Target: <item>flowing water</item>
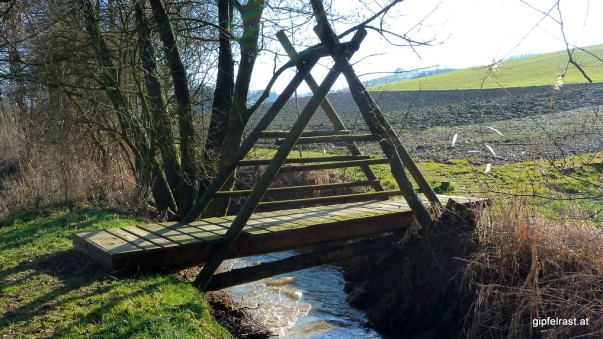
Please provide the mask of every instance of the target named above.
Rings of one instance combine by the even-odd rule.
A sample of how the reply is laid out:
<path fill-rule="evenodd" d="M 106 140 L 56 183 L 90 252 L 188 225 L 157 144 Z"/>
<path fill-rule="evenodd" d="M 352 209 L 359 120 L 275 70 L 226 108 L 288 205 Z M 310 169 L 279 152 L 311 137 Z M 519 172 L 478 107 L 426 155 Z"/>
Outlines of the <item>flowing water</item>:
<path fill-rule="evenodd" d="M 346 301 L 346 294 L 343 290 L 344 282 L 342 275 L 342 268 L 329 265 L 323 265 L 262 280 L 230 288 L 226 290 L 260 322 L 266 326 L 274 333 L 284 338 L 382 338 L 377 332 L 365 326 L 366 316 L 364 312 L 352 308 Z M 282 259 L 296 253 L 292 252 L 283 252 L 266 255 L 231 260 L 224 263 L 222 269 L 227 270 L 251 265 L 267 261 Z"/>

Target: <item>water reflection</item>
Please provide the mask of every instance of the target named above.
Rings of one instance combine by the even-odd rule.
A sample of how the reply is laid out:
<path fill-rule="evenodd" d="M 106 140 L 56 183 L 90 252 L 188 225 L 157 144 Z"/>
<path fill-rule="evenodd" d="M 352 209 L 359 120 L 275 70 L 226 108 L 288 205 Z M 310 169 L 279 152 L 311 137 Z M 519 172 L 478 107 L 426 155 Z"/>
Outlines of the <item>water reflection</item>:
<path fill-rule="evenodd" d="M 268 327 L 282 338 L 382 338 L 373 330 L 365 327 L 366 317 L 364 313 L 349 306 L 346 300 L 346 295 L 343 289 L 344 281 L 340 267 L 324 265 L 226 289 L 234 299 L 240 302 L 259 321 Z M 272 254 L 228 261 L 223 264 L 225 270 L 247 266 L 261 262 L 282 259 L 296 253 L 292 252 L 281 252 Z"/>

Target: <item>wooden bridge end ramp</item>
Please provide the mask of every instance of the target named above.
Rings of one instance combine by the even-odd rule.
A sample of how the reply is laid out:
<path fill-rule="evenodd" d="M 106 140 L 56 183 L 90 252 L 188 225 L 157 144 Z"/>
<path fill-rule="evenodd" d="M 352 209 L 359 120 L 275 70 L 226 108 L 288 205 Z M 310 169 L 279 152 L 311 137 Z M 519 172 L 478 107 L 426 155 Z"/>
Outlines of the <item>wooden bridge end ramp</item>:
<path fill-rule="evenodd" d="M 259 213 L 253 214 L 227 256 L 233 258 L 288 250 L 323 243 L 360 237 L 407 228 L 411 225 L 413 214 L 403 198 L 396 198 L 385 201 L 356 202 L 352 203 Z M 229 216 L 221 218 L 208 218 L 187 224 L 173 223 L 151 224 L 101 230 L 80 231 L 75 233 L 73 238 L 74 246 L 113 270 L 137 270 L 171 268 L 183 268 L 203 264 L 215 248 L 224 241 L 224 236 L 235 217 Z M 485 201 L 475 198 L 439 196 L 444 205 L 450 197 L 460 204 L 468 205 Z"/>

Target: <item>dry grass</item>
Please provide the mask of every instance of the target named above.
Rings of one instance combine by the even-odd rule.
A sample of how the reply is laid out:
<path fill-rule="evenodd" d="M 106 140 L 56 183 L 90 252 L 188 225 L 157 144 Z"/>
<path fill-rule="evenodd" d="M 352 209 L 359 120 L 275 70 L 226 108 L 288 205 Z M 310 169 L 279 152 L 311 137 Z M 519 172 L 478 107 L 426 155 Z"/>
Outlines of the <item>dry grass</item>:
<path fill-rule="evenodd" d="M 469 281 L 472 290 L 476 295 L 475 301 L 465 318 L 464 335 L 471 337 L 556 337 L 596 336 L 603 332 L 603 230 L 584 221 L 574 220 L 559 221 L 540 217 L 524 202 L 517 202 L 510 205 L 500 205 L 481 214 L 476 231 L 480 249 L 471 260 L 465 271 L 465 276 Z M 578 325 L 534 326 L 533 321 L 547 317 L 565 319 L 589 319 L 589 326 Z"/>
<path fill-rule="evenodd" d="M 84 202 L 90 202 L 103 207 L 117 207 L 121 210 L 133 209 L 133 202 L 140 202 L 140 199 L 135 199 L 135 186 L 133 177 L 117 153 L 104 155 L 105 161 L 95 158 L 83 142 L 67 138 L 59 142 L 55 141 L 46 143 L 39 140 L 25 140 L 17 127 L 1 125 L 5 133 L 0 134 L 0 164 L 3 168 L 0 174 L 0 216 L 10 215 L 23 211 L 48 206 L 70 206 Z"/>
<path fill-rule="evenodd" d="M 541 217 L 524 201 L 511 203 L 496 202 L 492 207 L 477 212 L 476 224 L 464 223 L 453 214 L 445 213 L 437 224 L 430 229 L 420 229 L 408 234 L 400 247 L 380 256 L 357 259 L 350 263 L 349 281 L 350 301 L 368 311 L 370 320 L 377 329 L 392 335 L 404 333 L 408 336 L 454 338 L 519 338 L 538 337 L 543 338 L 598 337 L 603 331 L 603 230 L 585 221 L 575 220 L 553 220 Z M 578 325 L 557 325 L 534 326 L 534 321 L 546 318 L 576 320 Z M 582 319 L 588 319 L 588 325 L 579 325 Z"/>

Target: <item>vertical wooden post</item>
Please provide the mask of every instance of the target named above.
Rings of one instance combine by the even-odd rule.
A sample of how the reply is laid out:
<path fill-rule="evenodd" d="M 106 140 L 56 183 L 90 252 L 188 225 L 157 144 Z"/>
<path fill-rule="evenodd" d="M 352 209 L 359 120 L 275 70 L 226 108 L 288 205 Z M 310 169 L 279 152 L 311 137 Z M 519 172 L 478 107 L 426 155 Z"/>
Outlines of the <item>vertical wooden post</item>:
<path fill-rule="evenodd" d="M 230 226 L 225 236 L 224 242 L 214 251 L 193 283 L 195 287 L 201 290 L 205 290 L 218 267 L 222 262 L 238 237 L 249 219 L 266 192 L 269 186 L 278 173 L 280 169 L 313 115 L 341 73 L 340 69 L 335 66 L 327 75 L 318 89 L 317 93 L 310 100 L 291 129 L 290 133 L 284 140 L 279 148 L 262 176 L 254 186 L 251 193 L 242 206 L 235 219 Z M 352 40 L 362 40 L 367 32 L 358 32 Z"/>
<path fill-rule="evenodd" d="M 325 98 L 321 104 L 321 107 L 336 130 L 345 130 L 347 129 L 337 113 L 327 98 Z M 294 47 L 289 40 L 282 29 L 281 31 L 277 32 L 277 38 L 287 53 L 291 60 L 295 60 L 297 58 L 298 54 Z M 377 191 L 384 191 L 384 189 L 373 171 L 369 165 L 362 165 L 360 168 L 369 180 L 375 181 L 371 186 Z M 305 79 L 307 84 L 313 93 L 316 94 L 319 86 L 311 74 L 308 74 Z M 346 146 L 352 155 L 362 155 L 362 153 L 354 142 L 346 142 Z"/>
<path fill-rule="evenodd" d="M 393 141 L 391 135 L 387 130 L 391 128 L 376 103 L 359 80 L 341 47 L 338 39 L 329 24 L 322 4 L 322 0 L 310 0 L 318 23 L 315 29 L 321 41 L 327 49 L 329 49 L 336 63 L 336 67 L 341 69 L 348 83 L 352 96 L 359 108 L 368 126 L 372 133 L 381 137 L 380 145 L 385 155 L 389 159 L 392 173 L 397 182 L 404 197 L 413 211 L 419 223 L 424 227 L 428 227 L 432 224 L 433 220 L 431 216 L 417 195 L 406 173 L 404 165 L 396 148 L 396 142 Z"/>

